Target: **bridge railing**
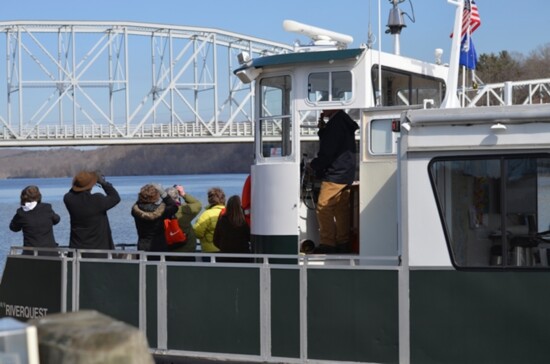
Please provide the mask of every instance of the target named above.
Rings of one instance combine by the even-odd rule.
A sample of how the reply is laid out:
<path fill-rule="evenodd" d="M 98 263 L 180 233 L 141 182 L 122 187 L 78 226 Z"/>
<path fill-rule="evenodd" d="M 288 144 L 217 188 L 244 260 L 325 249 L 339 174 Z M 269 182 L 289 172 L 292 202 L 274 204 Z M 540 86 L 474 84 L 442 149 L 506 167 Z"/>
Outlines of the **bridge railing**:
<path fill-rule="evenodd" d="M 32 128 L 21 128 L 16 135 L 7 127 L 0 128 L 0 144 L 6 146 L 27 144 L 28 145 L 46 145 L 73 144 L 80 145 L 91 144 L 122 144 L 145 143 L 198 143 L 207 141 L 228 142 L 252 142 L 254 135 L 254 123 L 249 121 L 241 122 L 220 122 L 215 129 L 204 124 L 193 122 L 186 122 L 175 124 L 144 124 L 137 128 L 114 125 L 42 125 Z M 273 123 L 269 125 L 264 124 L 263 135 L 267 137 L 277 137 L 281 135 L 280 125 Z M 301 134 L 304 139 L 317 138 L 317 129 L 306 126 L 301 129 Z"/>

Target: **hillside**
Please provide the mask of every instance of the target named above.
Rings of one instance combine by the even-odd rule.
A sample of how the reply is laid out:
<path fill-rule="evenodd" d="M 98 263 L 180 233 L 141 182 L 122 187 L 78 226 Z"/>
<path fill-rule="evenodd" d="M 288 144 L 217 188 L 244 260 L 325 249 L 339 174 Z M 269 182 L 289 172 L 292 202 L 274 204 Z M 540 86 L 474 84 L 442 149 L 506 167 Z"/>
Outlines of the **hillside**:
<path fill-rule="evenodd" d="M 71 148 L 33 149 L 0 149 L 0 178 L 23 178 L 66 177 L 74 176 L 81 169 L 99 170 L 106 175 L 156 175 L 187 174 L 230 173 L 248 173 L 253 160 L 253 151 L 251 143 L 235 143 L 231 144 L 191 144 L 167 145 L 112 146 L 86 150 Z"/>

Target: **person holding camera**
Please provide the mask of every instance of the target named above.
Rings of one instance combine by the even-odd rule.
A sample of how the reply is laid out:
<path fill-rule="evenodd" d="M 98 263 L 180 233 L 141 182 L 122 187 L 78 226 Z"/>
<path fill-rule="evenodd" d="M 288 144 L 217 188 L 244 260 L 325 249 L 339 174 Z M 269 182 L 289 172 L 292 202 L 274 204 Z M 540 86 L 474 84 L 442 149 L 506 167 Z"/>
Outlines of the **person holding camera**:
<path fill-rule="evenodd" d="M 151 183 L 143 186 L 140 190 L 136 203 L 132 206 L 131 213 L 134 219 L 137 231 L 138 239 L 138 250 L 160 252 L 169 250 L 166 242 L 164 226 L 164 220 L 171 217 L 176 214 L 178 208 L 175 202 L 167 193 L 160 184 L 155 183 Z"/>
<path fill-rule="evenodd" d="M 121 199 L 113 185 L 105 180 L 104 176 L 97 172 L 91 171 L 81 171 L 73 178 L 72 187 L 64 196 L 63 200 L 70 216 L 70 234 L 69 247 L 79 249 L 101 249 L 114 250 L 114 245 L 111 230 L 107 214 L 107 211 L 117 205 Z M 92 188 L 97 184 L 104 190 L 105 194 L 99 193 L 92 193 Z"/>

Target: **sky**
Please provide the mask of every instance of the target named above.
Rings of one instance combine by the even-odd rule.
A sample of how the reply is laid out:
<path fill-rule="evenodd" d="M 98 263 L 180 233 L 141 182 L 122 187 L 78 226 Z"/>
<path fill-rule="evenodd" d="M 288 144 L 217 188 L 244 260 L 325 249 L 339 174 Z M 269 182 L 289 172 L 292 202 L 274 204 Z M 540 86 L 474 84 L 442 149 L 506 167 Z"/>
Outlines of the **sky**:
<path fill-rule="evenodd" d="M 143 22 L 216 28 L 292 45 L 297 40 L 306 45 L 310 42 L 305 36 L 284 31 L 282 24 L 286 18 L 351 36 L 355 39 L 349 47 L 353 48 L 367 42 L 369 23 L 378 40 L 378 2 L 381 4 L 382 41 L 381 49 L 388 52 L 394 52 L 392 36 L 383 34 L 392 5 L 390 0 L 241 0 L 235 1 L 221 0 L 87 0 L 19 0 L 11 2 L 0 11 L 0 21 L 23 20 L 90 20 Z M 477 0 L 482 25 L 473 35 L 473 40 L 478 53 L 497 53 L 504 50 L 525 55 L 550 42 L 550 35 L 543 30 L 550 12 L 550 0 Z M 443 62 L 448 61 L 450 45 L 449 35 L 452 29 L 456 7 L 445 0 L 406 0 L 399 4 L 401 10 L 412 17 L 411 2 L 414 9 L 415 23 L 405 15 L 406 26 L 400 37 L 401 55 L 433 62 L 435 48 L 444 49 Z M 374 47 L 378 50 L 379 44 L 375 43 Z"/>

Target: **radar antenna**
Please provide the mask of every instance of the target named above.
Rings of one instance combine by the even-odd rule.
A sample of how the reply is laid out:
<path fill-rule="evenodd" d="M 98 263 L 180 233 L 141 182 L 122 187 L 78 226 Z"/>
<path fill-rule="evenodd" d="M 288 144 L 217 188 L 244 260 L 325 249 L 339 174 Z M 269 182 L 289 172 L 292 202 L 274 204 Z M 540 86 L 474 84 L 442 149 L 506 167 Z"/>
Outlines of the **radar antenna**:
<path fill-rule="evenodd" d="M 319 46 L 334 49 L 345 49 L 349 44 L 353 42 L 353 37 L 345 34 L 335 32 L 325 29 L 301 23 L 291 20 L 284 20 L 283 27 L 286 31 L 306 35 L 312 40 L 314 46 Z"/>

